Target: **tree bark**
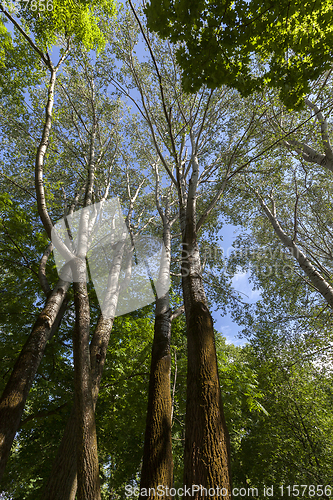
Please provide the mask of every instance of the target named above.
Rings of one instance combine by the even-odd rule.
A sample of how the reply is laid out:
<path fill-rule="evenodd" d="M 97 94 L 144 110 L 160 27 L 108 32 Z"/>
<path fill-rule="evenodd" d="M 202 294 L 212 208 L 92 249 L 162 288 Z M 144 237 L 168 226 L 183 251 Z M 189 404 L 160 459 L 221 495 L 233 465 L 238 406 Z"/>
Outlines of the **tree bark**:
<path fill-rule="evenodd" d="M 224 488 L 223 494 L 231 497 L 230 452 L 229 436 L 225 420 L 219 382 L 213 323 L 207 304 L 201 276 L 201 266 L 194 225 L 191 221 L 187 220 L 183 242 L 182 282 L 187 328 L 188 362 L 187 371 L 187 396 L 185 426 L 184 483 L 187 488 L 195 485 L 200 488 L 192 496 L 185 493 L 184 497 L 220 499 L 217 487 Z M 207 493 L 209 488 L 213 488 L 215 492 Z"/>
<path fill-rule="evenodd" d="M 191 491 L 185 490 L 184 498 L 193 498 L 197 499 L 206 498 L 219 499 L 221 495 L 216 488 L 222 489 L 223 496 L 231 497 L 230 449 L 229 436 L 225 420 L 218 374 L 214 331 L 212 318 L 207 306 L 207 302 L 202 279 L 202 273 L 199 250 L 197 242 L 196 202 L 199 171 L 199 167 L 194 137 L 191 132 L 192 152 L 192 174 L 189 182 L 187 199 L 185 204 L 180 191 L 180 220 L 183 238 L 182 273 L 182 283 L 187 329 L 188 362 L 187 367 L 187 393 L 185 426 L 184 485 L 188 488 L 193 486 L 197 487 L 199 491 Z M 208 492 L 211 487 L 214 491 Z"/>
<path fill-rule="evenodd" d="M 0 401 L 0 479 L 2 478 L 14 438 L 19 426 L 26 400 L 42 358 L 47 342 L 54 331 L 54 323 L 58 324 L 60 320 L 59 316 L 63 314 L 66 308 L 62 307 L 70 283 L 59 280 L 53 291 L 49 297 L 43 310 L 38 317 L 33 329 L 21 351 L 12 371 L 10 378 L 5 388 Z"/>
<path fill-rule="evenodd" d="M 170 489 L 173 483 L 173 468 L 171 422 L 172 406 L 170 382 L 171 364 L 170 344 L 171 338 L 171 324 L 172 320 L 168 290 L 156 300 L 154 335 L 152 350 L 148 396 L 148 403 L 144 447 L 143 462 L 141 474 L 140 491 L 146 490 L 147 494 L 140 495 L 138 499 L 156 499 L 157 486 L 161 485 Z M 160 188 L 158 171 L 156 166 L 156 197 L 157 207 L 163 222 L 163 235 L 164 249 L 160 263 L 159 284 L 161 290 L 167 290 L 169 285 L 171 253 L 171 232 L 169 199 L 167 200 L 164 214 L 159 200 L 160 196 Z M 163 497 L 169 500 L 169 494 Z"/>
<path fill-rule="evenodd" d="M 98 461 L 97 440 L 93 399 L 89 346 L 90 318 L 90 311 L 88 294 L 86 282 L 74 282 L 74 297 L 76 316 L 73 338 L 74 372 L 74 378 L 76 419 L 76 434 L 77 476 L 78 480 L 77 495 L 78 500 L 100 500 L 99 466 Z M 85 267 L 85 262 L 78 258 L 76 261 L 77 268 Z"/>
<path fill-rule="evenodd" d="M 42 496 L 43 500 L 74 500 L 77 489 L 77 474 L 76 451 L 76 428 L 75 405 L 73 407 L 68 421 L 47 483 Z M 90 346 L 90 354 L 92 387 L 93 403 L 95 408 L 99 391 L 99 387 L 105 362 L 107 349 L 113 324 L 113 318 L 105 319 L 100 315 Z"/>
<path fill-rule="evenodd" d="M 185 427 L 184 483 L 185 486 L 199 485 L 205 488 L 224 488 L 228 495 L 231 495 L 230 456 L 229 437 L 224 416 L 221 394 L 218 376 L 216 354 L 212 318 L 206 305 L 201 302 L 193 302 L 187 315 L 188 347 L 187 397 Z M 207 493 L 200 491 L 195 493 L 194 498 L 207 498 Z M 209 498 L 219 498 L 217 492 Z"/>
<path fill-rule="evenodd" d="M 141 476 L 140 490 L 147 489 L 147 495 L 140 495 L 139 499 L 155 499 L 157 495 L 152 493 L 160 485 L 166 486 L 170 489 L 173 483 L 173 466 L 171 432 L 171 412 L 172 406 L 170 388 L 171 359 L 170 350 L 171 328 L 171 312 L 168 299 L 163 298 L 157 300 L 154 334 L 150 373 L 148 400 L 143 460 Z M 164 498 L 171 498 L 168 494 Z M 148 494 L 150 488 L 152 492 Z"/>

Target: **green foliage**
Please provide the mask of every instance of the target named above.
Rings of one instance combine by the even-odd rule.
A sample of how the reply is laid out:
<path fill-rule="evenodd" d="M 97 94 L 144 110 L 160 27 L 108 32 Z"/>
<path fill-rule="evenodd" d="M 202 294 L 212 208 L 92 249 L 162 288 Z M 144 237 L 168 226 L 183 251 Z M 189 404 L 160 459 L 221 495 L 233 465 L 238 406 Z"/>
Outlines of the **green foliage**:
<path fill-rule="evenodd" d="M 21 35 L 14 30 L 13 34 L 9 31 L 3 21 L 0 24 L 0 100 L 8 99 L 11 100 L 23 101 L 24 97 L 23 92 L 25 88 L 38 84 L 45 72 L 40 64 L 39 58 L 35 52 Z"/>
<path fill-rule="evenodd" d="M 82 44 L 87 49 L 97 48 L 101 49 L 105 44 L 105 38 L 103 32 L 103 25 L 107 22 L 107 18 L 114 17 L 116 12 L 114 0 L 95 0 L 91 2 L 84 0 L 77 1 L 71 0 L 59 1 L 61 0 L 53 0 L 52 5 L 52 10 L 45 10 L 41 12 L 27 8 L 21 10 L 19 15 L 34 33 L 38 44 L 44 51 L 49 47 L 58 43 L 60 36 L 66 39 L 71 38 L 77 43 Z"/>
<path fill-rule="evenodd" d="M 249 359 L 251 368 L 256 370 L 259 382 L 259 390 L 264 394 L 263 403 L 269 414 L 259 413 L 255 414 L 245 423 L 242 437 L 234 465 L 234 480 L 236 484 L 248 484 L 259 489 L 259 498 L 263 498 L 263 485 L 274 484 L 275 498 L 281 495 L 278 486 L 292 484 L 330 484 L 331 479 L 332 433 L 333 420 L 330 408 L 332 404 L 332 373 L 329 366 L 330 348 L 316 352 L 311 349 L 300 332 L 296 332 L 295 336 L 286 341 L 278 341 L 270 335 L 270 342 L 256 342 L 255 349 Z M 303 495 L 296 495 L 297 498 L 312 498 L 308 491 Z"/>
<path fill-rule="evenodd" d="M 38 256 L 46 245 L 46 241 L 32 221 L 35 215 L 28 207 L 24 210 L 17 201 L 11 199 L 8 193 L 0 193 L 0 265 L 1 269 L 0 286 L 1 299 L 0 310 L 0 355 L 2 360 L 1 367 L 0 388 L 2 392 L 16 358 L 29 333 L 43 298 L 40 294 L 38 280 Z"/>
<path fill-rule="evenodd" d="M 108 351 L 103 379 L 98 401 L 96 418 L 98 427 L 99 452 L 103 490 L 121 491 L 131 477 L 136 475 L 140 465 L 145 421 L 147 387 L 149 378 L 150 355 L 153 332 L 153 324 L 149 307 L 140 314 L 136 313 L 118 318 L 115 321 Z M 73 364 L 71 352 L 71 337 L 73 310 L 69 312 L 60 330 L 49 343 L 33 387 L 29 395 L 20 429 L 15 442 L 3 482 L 3 488 L 14 495 L 15 500 L 33 500 L 41 498 L 43 487 L 47 479 L 73 403 Z"/>
<path fill-rule="evenodd" d="M 103 468 L 104 480 L 108 490 L 118 494 L 122 494 L 125 486 L 131 480 L 137 480 L 142 456 L 143 439 L 145 427 L 145 417 L 147 405 L 147 395 L 149 378 L 150 356 L 153 334 L 153 320 L 146 314 L 140 313 L 121 317 L 117 319 L 114 325 L 108 352 L 108 356 L 97 406 L 97 423 L 100 455 L 104 463 Z M 146 313 L 152 308 L 146 308 Z"/>
<path fill-rule="evenodd" d="M 329 482 L 332 475 L 332 376 L 328 362 L 331 358 L 331 314 L 305 281 L 291 257 L 286 255 L 259 208 L 250 185 L 267 197 L 275 187 L 277 211 L 285 229 L 293 231 L 296 183 L 305 190 L 298 204 L 302 229 L 297 236 L 330 271 L 331 263 L 323 242 L 331 242 L 331 181 L 321 171 L 311 171 L 276 147 L 261 161 L 257 160 L 232 187 L 228 187 L 219 206 L 211 213 L 200 239 L 203 249 L 210 247 L 205 257 L 208 298 L 223 311 L 231 305 L 235 317 L 242 323 L 250 345 L 235 348 L 216 333 L 216 344 L 222 395 L 231 441 L 234 486 L 297 483 Z M 135 223 L 154 214 L 154 180 L 148 167 L 157 159 L 147 122 L 131 115 L 109 86 L 121 65 L 117 79 L 126 93 L 139 87 L 151 113 L 155 139 L 171 169 L 175 162 L 170 130 L 187 170 L 192 121 L 196 118 L 192 133 L 198 134 L 203 120 L 208 125 L 202 136 L 203 146 L 199 157 L 204 168 L 214 168 L 214 176 L 201 185 L 197 201 L 199 216 L 209 204 L 215 189 L 222 184 L 228 162 L 235 161 L 235 168 L 251 159 L 251 154 L 281 138 L 282 132 L 270 131 L 276 116 L 282 115 L 287 132 L 306 115 L 287 114 L 272 91 L 267 92 L 267 102 L 256 95 L 244 104 L 235 91 L 224 89 L 211 95 L 206 88 L 195 96 L 183 94 L 173 52 L 167 44 L 150 37 L 165 90 L 165 101 L 170 117 L 170 129 L 160 106 L 159 78 L 151 61 L 140 61 L 132 51 L 138 41 L 137 28 L 128 15 L 115 32 L 112 49 L 92 55 L 76 46 L 59 74 L 52 129 L 45 164 L 45 185 L 48 208 L 54 221 L 63 216 L 85 181 L 94 118 L 99 117 L 94 146 L 98 164 L 94 200 L 99 200 L 110 182 L 110 195 L 119 195 L 125 212 L 128 200 L 126 176 L 130 176 L 132 195 L 145 175 L 145 196 L 138 200 L 133 217 Z M 26 104 L 6 97 L 1 104 L 2 183 L 0 193 L 1 234 L 0 239 L 1 264 L 0 351 L 1 366 L 0 379 L 2 390 L 15 360 L 44 301 L 36 275 L 40 257 L 47 244 L 35 207 L 33 176 L 34 155 L 44 117 L 45 87 L 36 85 L 21 65 L 25 52 L 22 43 L 22 58 L 14 61 L 21 72 L 16 73 L 17 84 L 23 74 L 32 86 Z M 124 499 L 124 485 L 139 483 L 143 446 L 154 317 L 153 306 L 115 319 L 96 413 L 103 498 Z M 2 486 L 17 500 L 37 500 L 50 470 L 73 401 L 71 340 L 74 312 L 70 306 L 61 326 L 48 345 L 29 398 Z M 225 53 L 234 57 L 217 68 L 216 78 L 237 79 L 238 88 L 245 92 L 269 78 L 269 71 L 284 69 L 279 42 L 289 28 L 303 49 L 306 24 L 296 25 L 298 2 L 289 10 L 290 27 L 275 26 L 269 12 L 251 21 L 253 48 L 272 66 L 252 83 L 242 79 L 242 71 L 249 71 L 253 60 L 249 46 L 235 52 L 236 21 L 256 3 L 231 3 L 223 14 L 224 3 L 200 2 L 177 2 L 176 14 L 184 26 L 194 37 L 194 43 L 213 54 L 218 46 L 205 37 L 219 16 L 235 27 L 233 31 L 223 26 Z M 54 11 L 37 17 L 30 13 L 20 17 L 42 48 L 70 35 L 87 47 L 102 46 L 102 33 L 108 18 L 101 11 L 112 3 L 56 2 Z M 174 407 L 172 430 L 175 486 L 182 486 L 185 407 L 186 403 L 186 327 L 183 315 L 173 321 L 171 389 Z M 227 266 L 213 259 L 222 216 L 228 220 L 246 225 L 248 231 L 236 242 L 236 251 Z M 261 290 L 261 300 L 253 307 L 243 305 L 230 285 L 232 274 L 250 269 L 254 285 Z M 92 329 L 100 312 L 94 289 L 89 285 Z M 9 71 L 10 39 L 2 32 L 4 75 Z M 179 245 L 176 237 L 172 241 L 173 271 L 179 273 Z M 312 146 L 319 142 L 310 119 L 308 128 L 298 132 L 300 138 L 311 136 Z M 173 279 L 172 308 L 181 305 L 179 280 Z M 195 66 L 207 71 L 214 62 L 200 52 Z M 51 257 L 46 271 L 52 285 L 57 278 Z M 242 143 L 252 112 L 256 117 L 251 135 Z M 272 42 L 264 46 L 266 22 L 271 23 Z M 281 73 L 275 82 L 286 90 L 289 76 Z M 161 168 L 161 200 L 169 187 Z M 276 42 L 277 69 L 270 52 Z M 198 20 L 205 5 L 207 23 Z M 321 29 L 320 7 L 317 13 L 317 29 Z M 177 217 L 177 203 L 172 204 L 171 214 Z M 115 65 L 110 57 L 115 52 L 120 58 Z M 268 274 L 273 260 L 278 272 Z M 291 274 L 286 277 L 281 271 L 286 264 Z M 157 235 L 161 229 L 156 222 L 152 230 Z M 290 68 L 298 68 L 297 58 L 292 60 Z M 159 8 L 168 9 L 173 4 L 165 2 Z M 265 127 L 259 127 L 261 116 L 265 117 Z M 83 203 L 79 196 L 77 208 Z"/>
<path fill-rule="evenodd" d="M 36 9 L 30 8 L 29 2 L 18 2 L 16 24 L 9 30 L 5 25 L 10 21 L 5 14 L 1 15 L 0 24 L 0 99 L 15 100 L 23 103 L 24 97 L 24 91 L 29 87 L 34 87 L 42 82 L 45 71 L 44 63 L 49 59 L 48 51 L 54 46 L 60 46 L 60 56 L 68 47 L 80 46 L 88 50 L 95 48 L 100 51 L 106 45 L 105 32 L 108 27 L 108 20 L 115 17 L 116 9 L 114 0 L 96 0 L 92 2 L 67 0 L 63 1 L 53 0 L 42 8 Z"/>
<path fill-rule="evenodd" d="M 149 28 L 179 44 L 177 59 L 183 71 L 183 85 L 186 91 L 196 91 L 204 84 L 213 89 L 224 84 L 235 87 L 245 96 L 266 85 L 279 88 L 281 98 L 288 107 L 301 107 L 303 96 L 310 91 L 309 82 L 313 81 L 332 65 L 333 14 L 329 0 L 318 2 L 298 0 L 294 2 L 287 0 L 275 2 L 252 0 L 248 2 L 241 0 L 234 1 L 196 0 L 161 2 L 157 0 L 151 0 L 145 10 L 147 16 Z M 255 64 L 256 55 L 261 59 L 260 69 Z"/>

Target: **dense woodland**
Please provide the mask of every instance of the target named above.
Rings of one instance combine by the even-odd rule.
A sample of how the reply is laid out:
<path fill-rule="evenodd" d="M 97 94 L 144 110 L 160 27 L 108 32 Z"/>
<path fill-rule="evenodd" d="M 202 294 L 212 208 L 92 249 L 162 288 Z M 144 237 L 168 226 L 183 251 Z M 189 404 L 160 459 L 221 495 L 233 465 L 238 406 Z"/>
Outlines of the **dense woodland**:
<path fill-rule="evenodd" d="M 333 242 L 332 206 L 333 178 L 332 118 L 333 98 L 330 52 L 315 70 L 301 72 L 299 61 L 308 61 L 302 51 L 296 66 L 295 86 L 290 90 L 294 67 L 291 62 L 289 81 L 277 57 L 268 60 L 260 45 L 250 55 L 241 36 L 225 44 L 228 58 L 232 49 L 243 63 L 247 56 L 247 72 L 241 80 L 231 62 L 230 76 L 199 82 L 194 70 L 194 85 L 189 84 L 193 55 L 196 20 L 190 41 L 160 26 L 150 11 L 131 1 L 118 5 L 108 0 L 89 2 L 52 2 L 52 11 L 2 6 L 0 69 L 0 228 L 0 394 L 0 498 L 6 500 L 111 500 L 130 498 L 181 498 L 171 492 L 159 497 L 154 490 L 159 485 L 178 490 L 185 485 L 224 489 L 223 496 L 267 499 L 264 488 L 273 487 L 271 498 L 333 498 L 333 374 L 332 370 Z M 132 247 L 127 251 L 123 241 L 110 244 L 107 290 L 109 314 L 103 316 L 92 279 L 70 282 L 57 272 L 51 240 L 52 229 L 58 220 L 111 198 L 118 198 Z M 125 261 L 130 275 L 139 257 L 139 242 L 151 236 L 163 241 L 165 257 L 159 271 L 159 283 L 170 283 L 169 291 L 160 295 L 154 286 L 155 302 L 123 315 L 117 315 L 117 302 L 128 282 L 121 279 Z M 324 46 L 329 11 L 297 2 L 290 10 L 290 39 L 304 28 L 294 17 L 305 12 L 305 23 L 314 18 Z M 214 328 L 211 311 L 230 314 L 241 330 L 242 347 L 232 345 Z M 233 285 L 233 277 L 245 272 L 261 296 L 253 305 Z M 242 227 L 229 256 L 222 253 L 224 228 L 231 224 Z M 81 272 L 85 259 L 78 246 L 71 254 L 73 269 Z M 305 49 L 302 42 L 286 49 L 278 44 L 285 58 Z M 234 9 L 264 9 L 266 2 L 252 2 Z M 210 72 L 198 42 L 198 64 Z M 176 13 L 182 22 L 181 10 L 174 10 L 169 25 L 177 28 Z M 263 13 L 256 32 L 273 21 Z M 222 498 L 200 492 L 183 498 Z M 88 236 L 94 222 L 80 218 Z M 235 22 L 231 2 L 221 2 L 230 8 L 230 26 Z M 188 17 L 199 15 L 195 8 Z"/>

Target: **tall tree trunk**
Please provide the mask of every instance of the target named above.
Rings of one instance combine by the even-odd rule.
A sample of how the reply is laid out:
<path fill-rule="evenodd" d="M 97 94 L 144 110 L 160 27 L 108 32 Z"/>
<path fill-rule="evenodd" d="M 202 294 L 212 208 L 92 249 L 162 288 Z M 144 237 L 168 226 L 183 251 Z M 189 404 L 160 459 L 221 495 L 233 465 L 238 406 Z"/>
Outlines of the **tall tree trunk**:
<path fill-rule="evenodd" d="M 194 496 L 185 493 L 184 497 L 220 499 L 221 495 L 216 488 L 224 488 L 222 496 L 231 495 L 230 455 L 229 446 L 229 437 L 225 421 L 218 374 L 216 351 L 212 318 L 208 309 L 202 281 L 199 251 L 196 238 L 195 226 L 188 216 L 184 233 L 183 246 L 182 281 L 187 327 L 188 359 L 187 374 L 187 396 L 185 426 L 184 483 L 188 488 L 195 484 Z M 195 218 L 190 206 L 190 216 Z M 209 488 L 214 488 L 215 492 L 208 492 Z"/>
<path fill-rule="evenodd" d="M 75 415 L 76 411 L 74 406 L 72 410 L 68 421 L 52 468 L 51 473 L 42 496 L 43 500 L 74 500 L 77 488 L 76 438 L 76 422 Z M 113 318 L 105 319 L 100 315 L 90 346 L 90 354 L 92 387 L 93 403 L 95 408 L 107 350 L 109 339 L 113 324 Z"/>
<path fill-rule="evenodd" d="M 66 309 L 66 304 L 63 304 L 69 285 L 66 281 L 59 280 L 48 300 L 44 309 L 38 318 L 29 337 L 20 354 L 0 401 L 0 480 L 1 480 L 14 438 L 19 426 L 22 414 L 27 397 L 44 352 L 48 340 L 59 324 Z M 14 24 L 31 45 L 38 53 L 50 71 L 47 100 L 45 108 L 45 117 L 42 134 L 36 154 L 35 167 L 35 183 L 38 211 L 42 222 L 50 239 L 53 225 L 47 210 L 43 181 L 43 172 L 44 160 L 48 145 L 52 122 L 52 113 L 54 101 L 54 94 L 57 71 L 69 52 L 69 44 L 60 58 L 56 67 L 53 66 L 48 53 L 44 54 L 40 52 L 33 42 L 7 12 L 7 17 L 12 20 Z"/>
<path fill-rule="evenodd" d="M 90 346 L 91 391 L 92 397 L 93 411 L 95 410 L 98 394 L 110 336 L 116 311 L 118 299 L 121 288 L 119 281 L 120 272 L 126 245 L 125 240 L 119 242 L 116 246 L 111 268 L 109 272 L 108 288 L 103 309 L 107 312 L 107 319 L 100 315 Z M 76 419 L 76 415 L 78 411 L 85 411 L 73 408 L 70 416 L 52 468 L 51 474 L 45 488 L 43 495 L 43 500 L 74 500 L 77 488 L 77 481 L 78 461 L 81 460 L 76 454 L 76 450 L 78 445 L 76 435 L 77 430 Z M 84 304 L 87 317 L 87 322 L 90 318 L 89 311 L 89 302 Z M 86 341 L 89 342 L 89 333 Z M 85 282 L 81 285 L 85 287 Z M 74 405 L 76 408 L 76 400 Z"/>
<path fill-rule="evenodd" d="M 90 321 L 90 311 L 87 287 L 85 280 L 78 282 L 74 282 L 74 297 L 76 316 L 73 338 L 74 372 L 75 405 L 76 413 L 76 444 L 78 484 L 77 493 L 78 500 L 100 500 L 99 467 L 98 461 L 97 442 L 94 408 L 92 392 L 92 384 L 89 345 Z M 75 265 L 79 277 L 82 270 L 85 275 L 85 262 L 81 259 L 77 257 Z"/>
<path fill-rule="evenodd" d="M 147 499 L 155 499 L 158 485 L 171 488 L 173 483 L 173 468 L 171 422 L 172 407 L 170 381 L 171 365 L 170 343 L 171 339 L 171 313 L 168 289 L 169 283 L 171 252 L 171 228 L 169 220 L 169 200 L 167 203 L 164 214 L 158 199 L 157 204 L 163 223 L 163 236 L 164 248 L 160 264 L 159 285 L 164 292 L 162 296 L 157 298 L 156 303 L 154 333 L 151 362 L 145 435 L 143 461 L 141 475 L 140 490 L 147 489 L 147 494 L 151 490 L 151 494 L 140 495 L 140 500 Z M 157 197 L 159 192 L 159 180 L 158 173 L 156 169 L 157 189 Z M 164 498 L 171 498 L 168 494 Z"/>
<path fill-rule="evenodd" d="M 143 462 L 141 476 L 140 491 L 144 488 L 148 491 L 156 489 L 159 484 L 171 488 L 173 483 L 173 466 L 171 432 L 171 411 L 172 405 L 170 387 L 171 358 L 170 351 L 171 327 L 171 313 L 168 298 L 164 297 L 157 300 L 151 363 L 145 436 Z M 157 495 L 152 494 L 140 495 L 139 499 L 155 499 Z M 163 498 L 171 498 L 168 494 Z"/>
<path fill-rule="evenodd" d="M 70 283 L 59 280 L 53 291 L 49 297 L 43 310 L 39 315 L 33 328 L 13 368 L 11 375 L 0 400 L 0 479 L 2 478 L 14 438 L 19 426 L 26 400 L 42 358 L 47 342 L 54 331 L 54 324 L 60 321 L 59 315 L 63 315 L 65 309 L 62 306 Z"/>

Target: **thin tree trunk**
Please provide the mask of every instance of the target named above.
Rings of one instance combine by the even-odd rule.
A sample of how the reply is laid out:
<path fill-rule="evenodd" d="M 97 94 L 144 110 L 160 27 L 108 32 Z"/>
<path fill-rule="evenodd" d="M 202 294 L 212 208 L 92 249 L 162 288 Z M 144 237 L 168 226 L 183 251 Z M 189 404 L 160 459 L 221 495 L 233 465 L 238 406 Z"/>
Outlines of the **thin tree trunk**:
<path fill-rule="evenodd" d="M 21 351 L 12 371 L 10 378 L 5 388 L 0 401 L 0 479 L 2 478 L 14 438 L 19 426 L 26 400 L 42 358 L 47 342 L 54 331 L 54 324 L 60 322 L 59 316 L 64 314 L 65 309 L 62 305 L 64 301 L 70 283 L 59 280 L 53 291 L 47 300 L 45 307 L 38 317 L 33 329 Z"/>
<path fill-rule="evenodd" d="M 77 246 L 77 258 L 73 259 L 71 265 L 74 278 L 74 297 L 76 316 L 73 337 L 74 375 L 75 406 L 76 414 L 76 451 L 77 473 L 77 500 L 100 500 L 101 496 L 100 489 L 97 439 L 94 410 L 89 346 L 90 324 L 90 310 L 88 293 L 86 281 L 86 256 L 89 249 L 89 227 L 91 223 L 89 211 L 82 211 L 80 221 Z M 85 207 L 91 206 L 95 174 L 95 143 L 97 123 L 93 101 L 94 97 L 94 82 L 92 81 L 93 94 L 92 99 L 93 123 L 91 132 L 89 153 L 88 172 L 84 202 Z"/>
<path fill-rule="evenodd" d="M 173 483 L 173 466 L 171 432 L 171 410 L 172 406 L 170 388 L 171 357 L 170 352 L 171 326 L 171 312 L 168 299 L 164 297 L 157 300 L 151 363 L 148 398 L 148 405 L 144 446 L 143 462 L 141 476 L 140 490 L 146 489 L 148 493 L 151 488 L 151 494 L 140 495 L 139 499 L 155 499 L 157 495 L 152 493 L 160 485 L 166 486 L 170 489 Z M 171 498 L 168 494 L 163 498 Z"/>
<path fill-rule="evenodd" d="M 42 358 L 47 342 L 59 325 L 67 306 L 65 297 L 70 284 L 60 279 L 48 299 L 45 307 L 37 319 L 32 331 L 15 364 L 11 375 L 0 401 L 0 480 L 1 480 L 10 452 L 11 446 L 19 426 L 25 403 L 36 373 Z M 42 222 L 50 239 L 53 225 L 47 210 L 43 182 L 43 173 L 44 159 L 48 146 L 52 122 L 52 112 L 54 100 L 54 93 L 57 71 L 69 52 L 69 42 L 56 67 L 52 63 L 48 53 L 43 54 L 36 46 L 32 40 L 8 13 L 4 12 L 39 55 L 50 72 L 47 101 L 45 108 L 45 117 L 42 134 L 36 155 L 35 166 L 35 183 L 38 211 Z"/>
<path fill-rule="evenodd" d="M 68 421 L 52 468 L 51 473 L 42 496 L 43 500 L 74 500 L 77 488 L 76 438 L 76 428 L 75 405 L 73 407 Z M 93 403 L 95 408 L 97 400 L 101 378 L 105 362 L 107 349 L 113 324 L 113 318 L 105 319 L 100 315 L 90 346 L 90 354 L 92 387 Z"/>

